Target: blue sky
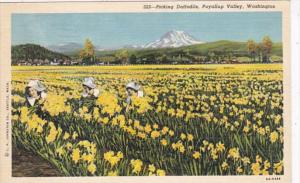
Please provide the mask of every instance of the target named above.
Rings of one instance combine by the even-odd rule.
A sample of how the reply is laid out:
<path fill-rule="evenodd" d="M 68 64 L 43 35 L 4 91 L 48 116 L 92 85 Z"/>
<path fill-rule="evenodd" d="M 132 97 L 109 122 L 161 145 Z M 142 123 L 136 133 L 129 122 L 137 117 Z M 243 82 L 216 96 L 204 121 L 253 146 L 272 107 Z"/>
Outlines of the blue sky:
<path fill-rule="evenodd" d="M 54 45 L 62 43 L 73 42 L 82 44 L 86 38 L 90 38 L 95 45 L 107 48 L 110 47 L 116 47 L 126 45 L 142 45 L 157 40 L 165 33 L 171 30 L 179 30 L 187 32 L 198 40 L 207 42 L 221 40 L 245 41 L 249 39 L 260 41 L 264 35 L 269 35 L 274 42 L 282 42 L 282 25 L 280 12 L 268 12 L 222 13 L 200 13 L 107 13 L 65 13 L 59 14 L 55 13 L 39 14 L 12 14 L 12 45 L 27 43 L 32 43 L 44 45 Z"/>

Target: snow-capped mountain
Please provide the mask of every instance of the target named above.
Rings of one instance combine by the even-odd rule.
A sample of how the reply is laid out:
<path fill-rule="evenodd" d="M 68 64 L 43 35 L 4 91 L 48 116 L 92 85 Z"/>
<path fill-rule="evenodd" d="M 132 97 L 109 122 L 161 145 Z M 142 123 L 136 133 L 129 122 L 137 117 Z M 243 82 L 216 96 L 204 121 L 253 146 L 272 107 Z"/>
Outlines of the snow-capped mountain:
<path fill-rule="evenodd" d="M 183 31 L 179 31 L 173 30 L 166 33 L 159 39 L 153 42 L 143 45 L 122 45 L 112 48 L 100 46 L 95 46 L 95 50 L 98 51 L 113 50 L 124 49 L 138 49 L 157 48 L 165 48 L 169 47 L 172 48 L 191 45 L 205 43 L 203 42 L 198 40 L 193 37 L 187 33 Z M 68 42 L 66 43 L 62 43 L 55 45 L 50 45 L 45 47 L 49 49 L 49 50 L 61 53 L 67 53 L 78 52 L 83 48 L 83 44 L 72 42 Z"/>
<path fill-rule="evenodd" d="M 174 47 L 178 47 L 204 43 L 205 42 L 199 41 L 197 40 L 187 33 L 183 31 L 178 31 L 172 30 L 174 31 L 170 31 L 165 34 L 159 39 L 155 41 L 150 43 L 143 46 L 145 48 L 157 48 Z"/>

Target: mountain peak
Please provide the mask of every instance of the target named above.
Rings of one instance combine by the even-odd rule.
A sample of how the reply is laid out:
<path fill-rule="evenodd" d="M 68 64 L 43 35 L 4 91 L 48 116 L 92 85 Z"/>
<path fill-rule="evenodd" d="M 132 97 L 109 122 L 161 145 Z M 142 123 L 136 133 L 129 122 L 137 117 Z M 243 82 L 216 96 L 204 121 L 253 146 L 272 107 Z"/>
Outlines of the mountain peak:
<path fill-rule="evenodd" d="M 172 30 L 167 32 L 166 31 L 165 35 L 180 34 L 188 34 L 183 31 L 177 30 Z"/>
<path fill-rule="evenodd" d="M 155 48 L 174 47 L 178 47 L 191 45 L 196 44 L 200 44 L 204 42 L 202 42 L 197 40 L 193 37 L 187 33 L 183 31 L 175 30 L 171 30 L 164 34 L 160 39 L 148 44 L 143 47 L 148 48 Z"/>
<path fill-rule="evenodd" d="M 187 46 L 191 45 L 205 43 L 196 39 L 192 36 L 184 31 L 178 30 L 170 30 L 164 34 L 157 40 L 148 44 L 142 45 L 126 45 L 114 48 L 109 48 L 105 47 L 95 46 L 95 50 L 99 51 L 110 50 L 115 50 L 123 48 L 132 49 L 156 48 L 174 48 L 183 46 Z M 67 53 L 78 52 L 83 48 L 83 45 L 79 43 L 73 42 L 66 42 L 55 45 L 51 45 L 45 47 L 52 51 L 63 53 Z"/>

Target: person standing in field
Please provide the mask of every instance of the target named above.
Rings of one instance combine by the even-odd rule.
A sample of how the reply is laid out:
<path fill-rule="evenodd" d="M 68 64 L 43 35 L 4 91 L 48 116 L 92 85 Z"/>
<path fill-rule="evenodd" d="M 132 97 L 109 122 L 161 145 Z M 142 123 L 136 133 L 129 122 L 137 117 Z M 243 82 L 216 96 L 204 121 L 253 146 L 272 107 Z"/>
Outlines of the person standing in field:
<path fill-rule="evenodd" d="M 142 97 L 144 96 L 144 94 L 143 90 L 141 86 L 135 82 L 129 82 L 126 86 L 126 91 L 127 97 L 126 101 L 127 105 L 126 107 L 126 111 L 128 111 L 130 106 L 132 102 L 132 98 L 133 96 Z"/>
<path fill-rule="evenodd" d="M 45 86 L 38 80 L 30 80 L 27 85 L 25 89 L 26 105 L 29 107 L 38 106 L 36 105 L 41 104 L 44 102 L 47 95 Z"/>
<path fill-rule="evenodd" d="M 83 88 L 83 92 L 80 99 L 79 106 L 80 107 L 85 106 L 90 110 L 95 105 L 95 101 L 96 101 L 100 93 L 99 89 L 97 89 L 94 78 L 92 77 L 87 77 L 86 79 L 85 77 L 82 84 Z"/>
<path fill-rule="evenodd" d="M 41 109 L 41 107 L 43 104 L 45 100 L 47 95 L 46 91 L 46 87 L 38 80 L 29 80 L 29 81 L 25 89 L 25 96 L 26 98 L 25 105 L 32 110 Z"/>

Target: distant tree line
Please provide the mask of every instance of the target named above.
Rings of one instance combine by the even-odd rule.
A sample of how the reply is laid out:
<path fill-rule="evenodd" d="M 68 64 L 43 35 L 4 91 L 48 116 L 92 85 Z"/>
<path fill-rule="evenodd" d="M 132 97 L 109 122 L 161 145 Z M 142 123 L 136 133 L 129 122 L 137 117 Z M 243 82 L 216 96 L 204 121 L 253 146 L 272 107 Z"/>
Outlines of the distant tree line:
<path fill-rule="evenodd" d="M 107 64 L 118 64 L 122 65 L 131 64 L 190 64 L 213 63 L 238 63 L 240 58 L 248 58 L 252 62 L 269 63 L 272 51 L 273 43 L 269 36 L 265 36 L 260 43 L 257 43 L 251 39 L 246 42 L 248 43 L 229 45 L 230 41 L 225 48 L 221 46 L 223 45 L 217 44 L 216 48 L 207 47 L 206 49 L 171 49 L 143 50 L 136 51 L 125 49 L 118 50 L 110 52 L 109 53 L 96 56 L 96 52 L 95 47 L 90 39 L 86 39 L 83 47 L 80 51 L 78 57 L 72 58 L 62 54 L 51 51 L 38 45 L 30 44 L 15 46 L 12 47 L 12 61 L 14 65 L 24 61 L 36 62 L 36 59 L 42 65 L 46 65 L 53 61 L 59 61 L 58 65 L 84 65 Z"/>
<path fill-rule="evenodd" d="M 130 53 L 128 50 L 124 49 L 118 51 L 113 55 L 100 56 L 97 60 L 104 63 L 125 64 L 180 64 L 203 63 L 229 63 L 238 62 L 237 58 L 242 57 L 250 58 L 250 62 L 254 62 L 267 63 L 271 62 L 270 58 L 272 50 L 273 43 L 269 36 L 265 36 L 262 40 L 261 43 L 257 43 L 253 40 L 248 40 L 246 45 L 247 47 L 246 51 L 238 50 L 240 51 L 228 50 L 223 50 L 221 51 L 217 50 L 213 50 L 202 53 L 195 53 L 184 50 L 179 50 L 172 52 L 153 52 L 142 54 Z"/>
<path fill-rule="evenodd" d="M 25 45 L 12 46 L 12 64 L 18 64 L 18 62 L 23 61 L 27 62 L 25 61 L 44 60 L 52 61 L 57 60 L 66 60 L 70 59 L 70 57 L 56 52 L 51 51 L 41 46 L 33 44 L 23 44 Z"/>
<path fill-rule="evenodd" d="M 269 36 L 265 36 L 260 43 L 256 43 L 255 41 L 251 39 L 247 41 L 247 47 L 249 55 L 249 56 L 253 62 L 261 62 L 266 63 L 270 62 L 270 53 L 271 55 L 272 47 L 273 43 Z"/>

